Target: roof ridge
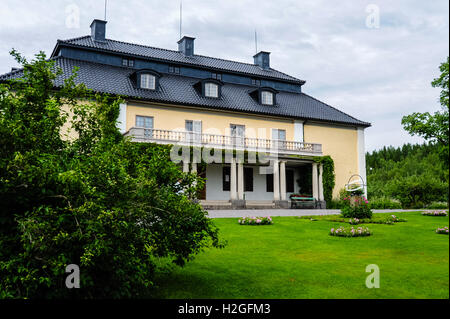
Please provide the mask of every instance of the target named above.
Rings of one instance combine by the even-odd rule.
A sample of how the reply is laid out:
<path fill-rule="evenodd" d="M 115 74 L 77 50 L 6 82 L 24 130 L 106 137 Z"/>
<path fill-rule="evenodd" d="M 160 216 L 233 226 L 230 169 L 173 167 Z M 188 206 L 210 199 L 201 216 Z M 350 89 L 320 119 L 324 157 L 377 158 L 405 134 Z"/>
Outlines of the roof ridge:
<path fill-rule="evenodd" d="M 143 48 L 147 48 L 174 53 L 181 53 L 178 51 L 169 49 L 146 45 L 129 42 L 122 41 L 113 39 L 105 39 L 106 41 L 110 41 L 129 45 L 138 46 Z M 257 65 L 250 63 L 231 60 L 204 55 L 198 54 L 194 54 L 193 56 L 201 57 L 215 60 L 220 61 L 228 62 L 245 65 L 258 67 Z M 280 73 L 286 76 L 295 81 L 303 82 L 305 81 L 295 77 L 288 74 L 273 68 L 269 69 Z M 65 40 L 57 40 L 63 42 L 68 42 L 78 40 L 85 38 L 89 38 L 89 35 L 79 37 Z M 265 70 L 261 68 L 262 71 L 266 71 Z"/>
<path fill-rule="evenodd" d="M 299 93 L 302 94 L 311 98 L 314 99 L 314 100 L 326 105 L 331 108 L 353 119 L 364 124 L 370 124 L 369 122 L 365 122 L 358 119 L 338 109 L 337 108 L 330 105 L 329 104 L 319 100 L 318 99 L 311 96 L 310 95 L 303 92 Z"/>

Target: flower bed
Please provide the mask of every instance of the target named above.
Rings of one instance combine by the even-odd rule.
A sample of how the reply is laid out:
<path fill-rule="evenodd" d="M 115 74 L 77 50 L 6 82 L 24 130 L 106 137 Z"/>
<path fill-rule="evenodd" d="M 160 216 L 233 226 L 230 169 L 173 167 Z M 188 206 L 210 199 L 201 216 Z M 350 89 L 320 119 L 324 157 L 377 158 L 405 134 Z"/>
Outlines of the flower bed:
<path fill-rule="evenodd" d="M 444 234 L 449 235 L 449 229 L 446 225 L 445 227 L 440 227 L 436 229 L 436 233 L 440 234 Z"/>
<path fill-rule="evenodd" d="M 364 227 L 359 227 L 355 228 L 353 227 L 349 228 L 347 227 L 341 226 L 337 228 L 333 228 L 329 231 L 331 236 L 348 237 L 371 236 L 370 235 L 372 234 L 369 229 L 370 228 Z"/>
<path fill-rule="evenodd" d="M 240 225 L 269 225 L 273 224 L 272 218 L 269 216 L 265 217 L 244 217 L 239 219 L 238 221 Z"/>
<path fill-rule="evenodd" d="M 434 211 L 428 211 L 422 212 L 422 215 L 427 216 L 447 216 L 447 212 L 443 210 L 438 210 Z"/>
<path fill-rule="evenodd" d="M 395 223 L 402 222 L 406 222 L 406 220 L 400 218 L 395 215 L 391 215 L 385 218 L 370 219 L 364 218 L 366 219 L 350 218 L 349 220 L 349 224 L 351 225 L 355 225 L 368 223 L 377 224 L 385 224 L 392 225 Z"/>

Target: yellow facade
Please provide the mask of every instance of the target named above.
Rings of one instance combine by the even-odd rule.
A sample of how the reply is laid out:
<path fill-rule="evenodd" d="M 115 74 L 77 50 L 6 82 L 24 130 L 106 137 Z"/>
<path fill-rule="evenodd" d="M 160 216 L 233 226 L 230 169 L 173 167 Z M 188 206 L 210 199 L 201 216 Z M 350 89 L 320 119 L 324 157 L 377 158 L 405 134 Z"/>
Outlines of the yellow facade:
<path fill-rule="evenodd" d="M 306 123 L 304 126 L 304 138 L 305 142 L 315 141 L 313 142 L 322 144 L 323 155 L 329 155 L 333 159 L 335 167 L 335 188 L 333 194 L 334 198 L 338 197 L 340 188 L 343 188 L 352 174 L 358 174 L 358 135 L 356 127 L 349 127 L 324 124 L 310 124 Z"/>
<path fill-rule="evenodd" d="M 170 106 L 142 103 L 133 103 L 129 102 L 127 105 L 127 117 L 126 130 L 136 126 L 136 115 L 147 116 L 152 116 L 154 119 L 154 129 L 173 130 L 184 130 L 186 120 L 198 120 L 202 122 L 202 133 L 207 134 L 230 135 L 230 124 L 245 125 L 246 137 L 264 138 L 271 139 L 272 129 L 286 130 L 286 140 L 293 140 L 294 136 L 294 127 L 293 120 L 289 119 L 279 119 L 267 117 L 251 115 L 246 115 L 221 111 L 215 111 L 185 108 Z"/>
<path fill-rule="evenodd" d="M 245 125 L 246 137 L 271 138 L 271 129 L 281 129 L 286 131 L 286 140 L 294 141 L 294 119 L 274 118 L 248 114 L 242 114 L 223 111 L 215 111 L 159 104 L 136 102 L 128 102 L 126 114 L 126 130 L 136 126 L 136 116 L 151 116 L 154 120 L 154 129 L 173 130 L 184 130 L 186 120 L 197 120 L 202 121 L 202 133 L 207 134 L 230 135 L 230 124 Z M 304 127 L 304 142 L 322 144 L 323 155 L 330 155 L 335 165 L 336 185 L 332 197 L 338 197 L 339 191 L 347 182 L 350 175 L 358 173 L 358 136 L 356 127 L 341 126 L 324 123 L 315 123 L 305 122 Z"/>

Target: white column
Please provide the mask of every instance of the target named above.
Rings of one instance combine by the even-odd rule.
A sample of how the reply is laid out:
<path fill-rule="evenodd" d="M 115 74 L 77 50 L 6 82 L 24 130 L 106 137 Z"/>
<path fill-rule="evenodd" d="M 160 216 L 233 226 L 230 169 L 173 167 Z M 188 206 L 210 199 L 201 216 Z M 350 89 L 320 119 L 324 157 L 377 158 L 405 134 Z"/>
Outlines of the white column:
<path fill-rule="evenodd" d="M 117 124 L 116 125 L 120 132 L 120 133 L 124 134 L 126 131 L 126 123 L 127 103 L 121 103 L 119 107 L 120 107 L 119 111 L 119 115 L 117 120 Z"/>
<path fill-rule="evenodd" d="M 195 173 L 196 175 L 197 171 L 197 163 L 193 162 L 191 165 L 191 173 Z"/>
<path fill-rule="evenodd" d="M 239 200 L 243 200 L 244 198 L 244 174 L 243 163 L 238 163 L 238 172 L 237 176 L 238 180 L 238 192 L 237 196 Z"/>
<path fill-rule="evenodd" d="M 280 164 L 280 196 L 282 201 L 285 201 L 286 199 L 286 173 L 285 166 L 286 162 L 285 161 L 281 161 Z"/>
<path fill-rule="evenodd" d="M 187 161 L 183 161 L 183 171 L 184 173 L 188 173 L 189 171 L 189 162 Z"/>
<path fill-rule="evenodd" d="M 318 180 L 319 194 L 319 201 L 323 201 L 324 200 L 323 187 L 323 164 L 319 164 L 319 176 Z"/>
<path fill-rule="evenodd" d="M 312 185 L 313 197 L 317 200 L 319 199 L 318 188 L 318 177 L 317 168 L 318 164 L 314 162 L 313 164 L 312 162 Z"/>
<path fill-rule="evenodd" d="M 273 163 L 273 185 L 274 197 L 274 201 L 279 201 L 280 199 L 280 185 L 279 168 L 279 164 L 278 160 L 274 160 Z"/>
<path fill-rule="evenodd" d="M 358 173 L 362 178 L 365 184 L 367 184 L 366 170 L 365 149 L 365 139 L 364 128 L 362 127 L 358 127 L 357 132 L 358 132 L 357 136 L 358 146 Z M 367 186 L 365 186 L 364 189 L 364 195 L 367 199 Z"/>
<path fill-rule="evenodd" d="M 231 200 L 235 200 L 237 199 L 236 188 L 236 166 L 235 159 L 233 158 L 231 159 L 230 176 L 230 198 Z"/>

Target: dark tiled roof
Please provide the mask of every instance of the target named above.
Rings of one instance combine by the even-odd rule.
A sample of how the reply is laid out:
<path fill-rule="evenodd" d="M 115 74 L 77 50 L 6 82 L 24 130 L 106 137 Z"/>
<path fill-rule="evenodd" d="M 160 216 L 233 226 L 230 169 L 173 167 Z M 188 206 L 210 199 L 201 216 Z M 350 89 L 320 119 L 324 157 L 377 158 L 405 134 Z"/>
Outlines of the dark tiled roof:
<path fill-rule="evenodd" d="M 187 56 L 177 51 L 129 43 L 107 39 L 103 42 L 93 41 L 90 35 L 67 40 L 58 40 L 58 45 L 72 45 L 117 53 L 126 54 L 176 63 L 180 63 L 212 69 L 235 72 L 281 80 L 303 84 L 304 81 L 288 75 L 279 71 L 273 69 L 265 70 L 258 66 L 253 64 L 239 62 L 204 56 L 201 55 Z"/>
<path fill-rule="evenodd" d="M 134 70 L 127 68 L 82 61 L 61 57 L 54 58 L 57 65 L 63 69 L 63 75 L 56 80 L 55 86 L 61 86 L 64 79 L 68 77 L 75 66 L 79 67 L 78 75 L 76 79 L 76 83 L 84 83 L 88 88 L 101 93 L 106 93 L 126 96 L 130 98 L 159 102 L 202 107 L 206 109 L 217 109 L 302 119 L 307 119 L 362 126 L 370 126 L 370 124 L 356 119 L 304 93 L 278 92 L 277 97 L 277 106 L 267 106 L 259 104 L 248 94 L 254 87 L 226 83 L 222 88 L 222 95 L 220 99 L 207 98 L 200 96 L 193 86 L 199 79 L 175 75 L 164 74 L 160 79 L 160 88 L 156 91 L 135 88 L 129 76 Z M 23 71 L 19 70 L 0 76 L 0 80 L 6 80 L 22 76 Z"/>

